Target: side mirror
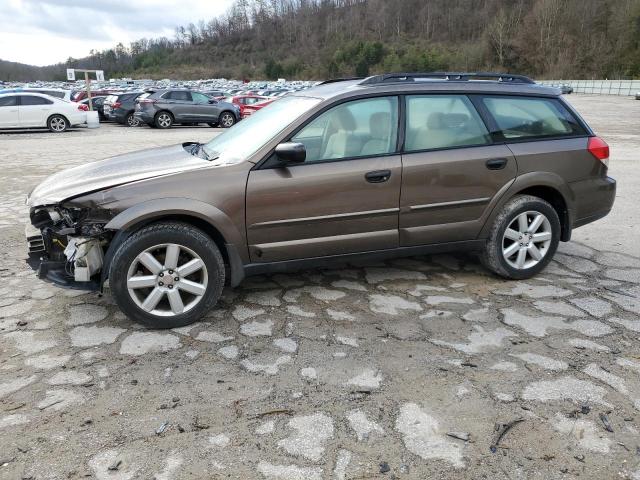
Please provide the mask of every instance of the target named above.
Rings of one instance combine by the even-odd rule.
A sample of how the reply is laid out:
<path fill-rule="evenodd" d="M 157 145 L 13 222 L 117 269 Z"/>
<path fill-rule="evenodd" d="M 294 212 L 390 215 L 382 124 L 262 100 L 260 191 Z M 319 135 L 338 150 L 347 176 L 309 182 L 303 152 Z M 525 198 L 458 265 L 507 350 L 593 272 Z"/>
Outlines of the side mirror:
<path fill-rule="evenodd" d="M 306 158 L 306 147 L 301 143 L 296 143 L 289 142 L 285 143 L 282 143 L 276 146 L 275 153 L 278 159 L 285 162 L 296 163 L 303 163 Z"/>
<path fill-rule="evenodd" d="M 218 103 L 217 100 L 213 99 L 210 99 L 209 102 L 209 104 L 214 104 Z"/>

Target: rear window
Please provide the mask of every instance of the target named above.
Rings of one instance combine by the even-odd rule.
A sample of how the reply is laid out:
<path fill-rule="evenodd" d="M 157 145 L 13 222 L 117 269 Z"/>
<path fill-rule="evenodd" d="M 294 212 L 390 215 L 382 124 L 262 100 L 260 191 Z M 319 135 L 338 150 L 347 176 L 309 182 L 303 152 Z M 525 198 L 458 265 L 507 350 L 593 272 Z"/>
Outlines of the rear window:
<path fill-rule="evenodd" d="M 523 139 L 541 137 L 550 137 L 584 135 L 586 132 L 566 108 L 556 99 L 549 98 L 498 96 L 494 97 L 484 97 L 482 101 L 495 120 L 500 132 L 506 140 Z"/>

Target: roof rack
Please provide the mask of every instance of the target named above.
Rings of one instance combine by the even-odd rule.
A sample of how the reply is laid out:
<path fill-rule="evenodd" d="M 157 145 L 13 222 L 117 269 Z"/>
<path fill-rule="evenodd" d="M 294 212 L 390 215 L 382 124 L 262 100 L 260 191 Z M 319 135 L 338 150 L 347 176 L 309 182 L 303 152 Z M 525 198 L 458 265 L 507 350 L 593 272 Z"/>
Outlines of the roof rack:
<path fill-rule="evenodd" d="M 366 78 L 364 77 L 349 77 L 345 78 L 338 78 L 326 80 L 319 83 L 316 86 L 324 85 L 338 82 L 347 81 L 359 80 L 363 80 Z"/>
<path fill-rule="evenodd" d="M 463 81 L 490 80 L 507 83 L 535 84 L 535 81 L 528 77 L 523 75 L 517 75 L 504 73 L 480 72 L 469 73 L 465 72 L 426 72 L 424 73 L 397 73 L 377 75 L 369 77 L 360 82 L 360 85 L 375 85 L 393 83 L 415 82 L 425 80 Z"/>

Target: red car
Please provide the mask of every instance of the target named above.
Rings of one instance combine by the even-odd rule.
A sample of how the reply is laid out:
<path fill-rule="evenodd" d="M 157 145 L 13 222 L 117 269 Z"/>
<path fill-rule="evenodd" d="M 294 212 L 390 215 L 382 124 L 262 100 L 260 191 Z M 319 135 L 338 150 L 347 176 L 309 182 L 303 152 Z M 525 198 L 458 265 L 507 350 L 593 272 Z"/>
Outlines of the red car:
<path fill-rule="evenodd" d="M 266 100 L 241 107 L 241 114 L 242 118 L 246 118 L 246 117 L 251 115 L 257 111 L 269 105 L 278 99 L 278 97 L 272 98 L 274 97 L 267 97 L 266 96 L 267 100 Z"/>
<path fill-rule="evenodd" d="M 237 96 L 230 97 L 226 100 L 229 102 L 238 105 L 240 108 L 241 118 L 245 117 L 244 113 L 246 108 L 252 106 L 259 104 L 270 99 L 269 97 L 254 95 L 239 95 Z"/>

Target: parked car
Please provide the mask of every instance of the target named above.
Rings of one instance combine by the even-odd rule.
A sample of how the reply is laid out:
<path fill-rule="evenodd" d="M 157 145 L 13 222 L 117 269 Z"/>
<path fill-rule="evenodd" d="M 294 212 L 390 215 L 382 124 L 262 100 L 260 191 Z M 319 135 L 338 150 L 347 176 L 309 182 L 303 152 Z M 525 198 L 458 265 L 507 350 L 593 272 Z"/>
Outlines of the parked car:
<path fill-rule="evenodd" d="M 95 90 L 91 90 L 91 97 L 103 97 L 119 93 L 118 91 L 99 89 Z M 85 88 L 81 90 L 73 91 L 72 96 L 72 101 L 79 102 L 84 101 L 87 97 L 87 92 Z"/>
<path fill-rule="evenodd" d="M 0 129 L 13 128 L 47 128 L 53 132 L 59 133 L 65 131 L 70 127 L 86 124 L 86 106 L 62 100 L 48 95 L 25 92 L 18 93 L 0 93 Z"/>
<path fill-rule="evenodd" d="M 640 92 L 637 92 L 635 96 L 636 101 L 637 100 L 640 100 Z"/>
<path fill-rule="evenodd" d="M 279 98 L 277 97 L 273 98 L 267 97 L 267 99 L 251 104 L 243 106 L 241 112 L 243 118 L 250 116 L 256 112 L 267 106 L 271 104 Z"/>
<path fill-rule="evenodd" d="M 566 95 L 571 94 L 573 93 L 573 89 L 570 85 L 564 84 L 563 84 L 559 86 L 559 87 L 562 93 L 562 94 Z"/>
<path fill-rule="evenodd" d="M 245 107 L 251 106 L 256 104 L 270 100 L 270 98 L 265 96 L 253 95 L 239 95 L 237 96 L 233 96 L 226 99 L 229 102 L 239 106 L 240 110 L 240 114 L 241 118 L 245 118 Z"/>
<path fill-rule="evenodd" d="M 219 101 L 202 93 L 183 89 L 170 89 L 157 91 L 139 100 L 136 105 L 135 115 L 138 121 L 145 123 L 152 127 L 165 129 L 170 127 L 174 124 L 194 124 L 205 123 L 213 127 L 218 126 L 225 128 L 231 127 L 241 118 L 239 106 L 225 102 Z"/>
<path fill-rule="evenodd" d="M 104 121 L 107 119 L 104 113 L 104 102 L 107 97 L 105 96 L 99 96 L 93 97 L 92 95 L 91 100 L 93 110 L 97 111 L 99 116 L 100 121 Z M 86 98 L 78 102 L 77 103 L 89 106 L 89 100 L 90 99 Z"/>
<path fill-rule="evenodd" d="M 146 92 L 138 91 L 135 92 L 129 92 L 118 94 L 108 96 L 105 100 L 103 106 L 103 110 L 105 117 L 109 120 L 131 127 L 135 127 L 139 125 L 139 121 L 134 114 L 136 105 L 136 100 Z"/>
<path fill-rule="evenodd" d="M 40 87 L 25 87 L 23 88 L 8 89 L 0 91 L 3 93 L 17 93 L 21 92 L 30 93 L 37 93 L 51 96 L 52 97 L 64 100 L 68 102 L 72 102 L 72 94 L 71 90 L 60 89 Z"/>
<path fill-rule="evenodd" d="M 607 176 L 609 149 L 555 89 L 537 85 L 526 77 L 483 73 L 480 82 L 474 74 L 421 74 L 378 75 L 362 80 L 333 81 L 281 99 L 207 143 L 187 143 L 117 156 L 57 173 L 36 187 L 28 197 L 31 229 L 27 234 L 32 262 L 41 277 L 70 287 L 101 289 L 107 278 L 117 305 L 129 318 L 155 328 L 171 328 L 195 322 L 216 304 L 226 283 L 236 287 L 246 275 L 269 273 L 359 259 L 378 259 L 456 250 L 478 251 L 484 265 L 495 274 L 508 279 L 527 279 L 541 272 L 553 257 L 560 241 L 569 241 L 572 230 L 608 215 L 615 199 L 616 181 Z"/>

